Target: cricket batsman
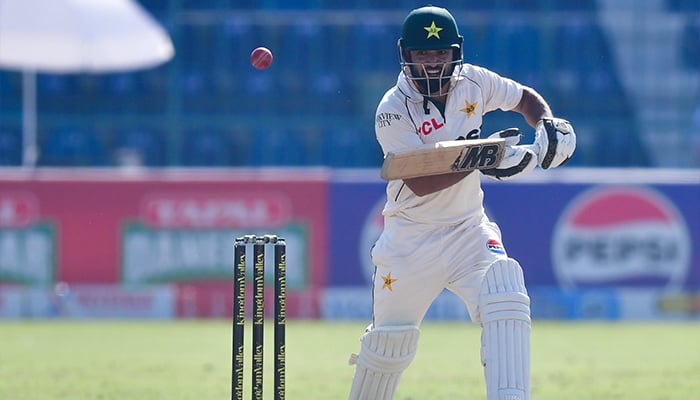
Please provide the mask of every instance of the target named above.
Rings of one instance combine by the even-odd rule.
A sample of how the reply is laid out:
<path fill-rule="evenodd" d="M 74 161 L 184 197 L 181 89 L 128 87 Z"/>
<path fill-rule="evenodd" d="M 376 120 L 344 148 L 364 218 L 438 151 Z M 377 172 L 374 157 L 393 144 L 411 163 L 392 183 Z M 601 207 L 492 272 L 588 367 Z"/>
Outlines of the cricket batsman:
<path fill-rule="evenodd" d="M 520 263 L 507 255 L 499 227 L 485 215 L 479 172 L 463 171 L 387 182 L 383 231 L 371 251 L 375 270 L 373 282 L 373 320 L 361 337 L 359 354 L 351 358 L 355 371 L 349 394 L 350 400 L 388 400 L 393 398 L 403 372 L 411 364 L 417 349 L 421 323 L 431 304 L 445 288 L 463 299 L 472 321 L 482 327 L 481 354 L 488 400 L 530 400 L 530 304 Z M 483 115 L 498 109 L 519 113 L 535 131 L 534 144 L 519 145 L 520 135 L 518 129 L 509 129 L 488 136 L 505 139 L 506 147 L 503 158 L 495 168 L 479 171 L 495 180 L 509 180 L 528 173 L 538 166 L 549 169 L 561 166 L 572 157 L 576 143 L 574 130 L 568 121 L 554 117 L 549 105 L 536 90 L 481 67 L 463 63 L 464 42 L 453 16 L 444 8 L 429 6 L 412 10 L 405 19 L 398 44 L 401 68 L 396 85 L 387 91 L 377 106 L 375 132 L 384 154 L 440 141 L 480 139 Z M 462 349 L 462 343 L 455 343 L 455 349 Z"/>

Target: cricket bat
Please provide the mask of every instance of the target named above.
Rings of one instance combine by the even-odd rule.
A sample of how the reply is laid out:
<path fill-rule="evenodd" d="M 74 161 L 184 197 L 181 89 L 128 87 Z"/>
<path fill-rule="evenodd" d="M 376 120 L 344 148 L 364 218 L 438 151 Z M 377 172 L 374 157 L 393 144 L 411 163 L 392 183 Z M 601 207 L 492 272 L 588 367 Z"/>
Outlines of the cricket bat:
<path fill-rule="evenodd" d="M 387 181 L 465 171 L 488 169 L 495 168 L 500 162 L 504 153 L 505 139 L 476 139 L 474 140 L 464 140 L 444 141 L 420 145 L 415 148 L 394 152 L 390 152 L 385 156 L 380 174 L 381 178 Z"/>

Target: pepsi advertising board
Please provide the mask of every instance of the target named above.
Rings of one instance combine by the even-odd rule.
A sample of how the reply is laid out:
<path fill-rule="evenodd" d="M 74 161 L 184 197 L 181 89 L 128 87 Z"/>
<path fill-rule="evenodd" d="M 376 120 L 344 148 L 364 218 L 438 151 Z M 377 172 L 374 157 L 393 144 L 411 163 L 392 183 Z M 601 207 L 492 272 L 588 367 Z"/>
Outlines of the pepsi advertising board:
<path fill-rule="evenodd" d="M 483 180 L 484 202 L 487 215 L 501 227 L 503 244 L 509 256 L 518 260 L 523 267 L 527 284 L 533 299 L 533 315 L 539 310 L 534 308 L 537 299 L 548 300 L 567 303 L 571 306 L 552 315 L 560 317 L 585 316 L 591 306 L 607 318 L 618 318 L 625 304 L 619 293 L 631 293 L 638 297 L 639 290 L 696 295 L 700 290 L 700 186 L 700 174 L 694 171 L 680 172 L 669 179 L 668 174 L 651 171 L 620 171 L 611 174 L 601 183 L 601 170 L 595 172 L 569 171 L 566 180 L 549 171 L 537 171 L 532 178 L 513 182 Z M 333 181 L 330 188 L 330 229 L 332 234 L 328 280 L 331 295 L 325 300 L 333 302 L 333 288 L 341 288 L 346 298 L 350 287 L 359 287 L 358 293 L 368 297 L 373 267 L 369 254 L 370 248 L 381 232 L 385 183 L 377 179 L 349 179 L 342 177 Z M 549 316 L 550 311 L 540 309 Z"/>

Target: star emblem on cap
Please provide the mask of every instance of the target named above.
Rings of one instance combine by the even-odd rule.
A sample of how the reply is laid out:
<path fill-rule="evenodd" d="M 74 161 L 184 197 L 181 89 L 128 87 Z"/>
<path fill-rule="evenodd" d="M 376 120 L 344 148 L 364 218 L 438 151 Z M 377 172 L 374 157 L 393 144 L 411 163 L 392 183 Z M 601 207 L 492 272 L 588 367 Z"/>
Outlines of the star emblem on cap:
<path fill-rule="evenodd" d="M 428 32 L 427 36 L 427 40 L 428 39 L 434 36 L 438 39 L 440 39 L 440 37 L 439 32 L 444 29 L 436 26 L 434 21 L 433 20 L 430 26 L 423 27 Z"/>
<path fill-rule="evenodd" d="M 478 102 L 471 103 L 467 100 L 465 100 L 465 107 L 459 110 L 468 114 L 468 118 L 474 115 L 475 113 L 476 107 L 478 106 Z"/>
<path fill-rule="evenodd" d="M 382 289 L 388 289 L 389 291 L 393 291 L 392 289 L 392 285 L 397 279 L 391 277 L 391 272 L 389 272 L 388 275 L 384 276 L 381 277 L 383 281 L 383 284 Z"/>

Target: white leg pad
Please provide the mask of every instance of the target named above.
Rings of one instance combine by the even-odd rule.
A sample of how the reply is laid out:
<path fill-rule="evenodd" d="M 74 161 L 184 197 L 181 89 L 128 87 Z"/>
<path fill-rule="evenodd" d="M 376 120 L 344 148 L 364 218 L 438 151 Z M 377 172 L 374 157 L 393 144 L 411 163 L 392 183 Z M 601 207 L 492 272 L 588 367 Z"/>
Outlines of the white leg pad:
<path fill-rule="evenodd" d="M 481 357 L 484 368 L 488 400 L 530 400 L 530 333 L 531 329 L 530 302 L 525 286 L 522 270 L 518 262 L 512 259 L 495 261 L 489 268 L 485 276 L 480 295 L 479 305 L 482 328 L 482 342 Z"/>
<path fill-rule="evenodd" d="M 391 326 L 374 328 L 365 333 L 361 339 L 361 350 L 356 360 L 356 368 L 349 397 L 350 400 L 389 400 L 393 398 L 403 372 L 409 365 L 415 356 L 419 334 L 418 326 Z"/>

